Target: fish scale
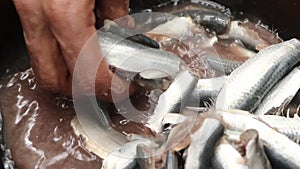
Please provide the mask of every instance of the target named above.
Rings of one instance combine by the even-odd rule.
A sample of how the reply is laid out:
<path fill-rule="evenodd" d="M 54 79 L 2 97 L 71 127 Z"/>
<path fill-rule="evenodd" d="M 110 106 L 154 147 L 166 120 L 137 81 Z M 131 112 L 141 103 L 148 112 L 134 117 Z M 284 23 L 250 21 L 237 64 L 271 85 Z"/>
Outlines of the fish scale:
<path fill-rule="evenodd" d="M 246 110 L 251 112 L 257 108 L 259 104 L 270 89 L 289 72 L 300 60 L 300 44 L 299 40 L 295 39 L 291 39 L 291 40 L 278 44 L 270 46 L 260 51 L 258 54 L 244 62 L 242 65 L 232 72 L 228 80 L 226 81 L 217 98 L 216 105 L 216 109 L 239 109 Z"/>
<path fill-rule="evenodd" d="M 284 106 L 289 104 L 292 100 L 296 94 L 300 87 L 300 71 L 299 67 L 297 67 L 292 71 L 275 86 L 272 89 L 267 95 L 259 106 L 257 110 L 256 109 L 255 114 L 259 115 L 268 114 L 278 114 L 282 113 L 281 110 Z"/>
<path fill-rule="evenodd" d="M 300 146 L 294 142 L 284 135 L 278 132 L 265 123 L 259 120 L 256 116 L 244 111 L 238 110 L 225 111 L 217 110 L 215 114 L 220 115 L 222 119 L 223 123 L 224 123 L 228 130 L 234 130 L 232 131 L 242 132 L 248 129 L 256 129 L 264 145 L 264 148 L 273 168 L 276 169 L 300 169 L 300 159 L 299 161 L 300 153 Z M 210 113 L 213 114 L 215 113 Z"/>
<path fill-rule="evenodd" d="M 289 138 L 295 142 L 299 144 L 300 142 L 300 117 L 297 116 L 293 118 L 289 118 L 280 116 L 270 115 L 258 115 L 259 120 L 263 121 L 271 127 L 275 129 L 279 132 L 285 135 Z"/>
<path fill-rule="evenodd" d="M 123 70 L 129 73 L 139 73 L 143 78 L 150 79 L 155 79 L 170 76 L 174 76 L 180 71 L 184 64 L 183 60 L 172 53 L 148 47 L 131 41 L 119 36 L 113 34 L 108 32 L 104 32 L 98 31 L 100 46 L 108 64 L 118 69 Z"/>

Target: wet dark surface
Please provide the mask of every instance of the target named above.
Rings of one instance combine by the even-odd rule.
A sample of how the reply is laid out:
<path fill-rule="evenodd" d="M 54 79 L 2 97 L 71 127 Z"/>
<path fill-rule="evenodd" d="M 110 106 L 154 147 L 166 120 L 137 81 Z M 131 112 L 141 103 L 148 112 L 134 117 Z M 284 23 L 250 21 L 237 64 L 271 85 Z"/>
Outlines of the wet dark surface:
<path fill-rule="evenodd" d="M 85 168 L 101 168 L 102 159 L 101 159 L 84 148 L 83 140 L 75 135 L 70 125 L 71 121 L 75 115 L 72 103 L 69 99 L 57 96 L 38 88 L 35 83 L 32 71 L 29 71 L 16 74 L 8 83 L 4 85 L 1 94 L 1 106 L 3 114 L 4 128 L 4 140 L 10 150 L 11 150 L 12 158 L 15 162 L 18 168 L 26 169 L 37 168 L 51 168 L 55 169 L 60 168 L 76 168 L 80 169 Z"/>

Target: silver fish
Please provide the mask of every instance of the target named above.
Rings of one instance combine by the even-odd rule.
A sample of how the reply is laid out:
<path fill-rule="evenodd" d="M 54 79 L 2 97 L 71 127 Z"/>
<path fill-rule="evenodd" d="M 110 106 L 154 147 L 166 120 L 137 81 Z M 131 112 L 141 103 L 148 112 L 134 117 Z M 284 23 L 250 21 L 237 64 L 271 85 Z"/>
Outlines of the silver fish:
<path fill-rule="evenodd" d="M 296 115 L 292 118 L 285 117 L 272 115 L 258 115 L 259 120 L 260 120 L 267 124 L 271 127 L 275 129 L 279 132 L 285 135 L 293 141 L 299 144 L 300 142 L 300 119 L 298 115 Z"/>
<path fill-rule="evenodd" d="M 102 109 L 99 109 L 98 105 L 95 100 L 81 98 L 82 99 L 76 98 L 78 99 L 74 99 L 74 106 L 77 112 L 77 118 L 72 119 L 71 125 L 76 135 L 80 136 L 84 138 L 84 143 L 89 149 L 93 150 L 96 154 L 102 158 L 106 158 L 109 152 L 115 151 L 119 149 L 128 142 L 127 138 L 122 134 L 115 130 L 111 126 L 111 121 L 107 110 L 104 106 L 100 105 Z M 93 100 L 95 103 L 93 104 Z M 96 98 L 91 98 L 94 99 Z"/>
<path fill-rule="evenodd" d="M 272 169 L 271 165 L 264 151 L 264 147 L 259 138 L 259 135 L 257 131 L 253 129 L 248 129 L 250 130 L 247 130 L 240 135 L 240 141 L 245 147 L 245 156 L 247 163 L 248 167 L 252 169 Z"/>
<path fill-rule="evenodd" d="M 146 124 L 146 126 L 150 128 L 153 132 L 158 133 L 162 130 L 162 126 L 164 117 L 167 113 L 173 113 L 180 112 L 180 109 L 184 106 L 187 101 L 188 98 L 192 92 L 197 82 L 197 78 L 196 78 L 187 70 L 186 70 L 177 75 L 174 81 L 164 93 L 160 95 L 157 106 L 155 108 L 153 113 L 148 120 Z"/>
<path fill-rule="evenodd" d="M 223 58 L 212 56 L 208 56 L 210 57 L 205 57 L 205 59 L 210 67 L 215 70 L 219 71 L 220 72 L 224 72 L 225 75 L 228 75 L 243 63 L 244 62 L 239 61 L 231 60 Z"/>
<path fill-rule="evenodd" d="M 173 151 L 171 150 L 170 149 L 167 153 L 166 162 L 165 169 L 178 169 L 179 167 L 177 154 Z"/>
<path fill-rule="evenodd" d="M 257 25 L 247 21 L 243 22 L 239 21 L 231 21 L 229 31 L 225 34 L 220 36 L 225 37 L 227 37 L 240 40 L 244 42 L 245 44 L 250 45 L 252 49 L 260 50 L 271 45 L 279 43 L 282 41 L 277 35 L 269 31 L 263 27 L 257 24 Z"/>
<path fill-rule="evenodd" d="M 187 150 L 187 158 L 185 162 L 185 169 L 196 169 L 194 168 L 203 169 L 207 169 L 210 167 L 210 163 L 213 155 L 213 151 L 216 144 L 216 143 L 223 134 L 224 128 L 220 121 L 210 118 L 206 118 L 203 123 L 201 127 L 191 136 L 192 140 Z"/>
<path fill-rule="evenodd" d="M 182 114 L 185 114 L 186 118 L 184 121 L 176 125 L 172 128 L 169 131 L 167 138 L 166 137 L 164 144 L 156 151 L 162 153 L 169 150 L 179 151 L 186 148 L 190 143 L 190 132 L 192 132 L 193 128 L 196 124 L 198 120 L 198 113 L 195 113 L 191 111 L 185 110 L 183 110 Z M 171 114 L 173 113 L 168 113 Z"/>
<path fill-rule="evenodd" d="M 217 34 L 221 34 L 225 32 L 228 29 L 231 18 L 227 15 L 223 13 L 220 11 L 207 8 L 203 7 L 202 8 L 200 7 L 194 7 L 190 9 L 186 8 L 185 9 L 173 12 L 170 13 L 177 16 L 188 16 L 192 18 L 194 22 L 212 30 Z"/>
<path fill-rule="evenodd" d="M 192 29 L 198 29 L 193 23 L 191 19 L 186 17 L 175 17 L 175 18 L 163 24 L 162 24 L 147 32 L 147 34 L 155 34 L 167 36 L 176 39 L 180 39 L 185 36 L 192 33 Z"/>
<path fill-rule="evenodd" d="M 214 43 L 214 47 L 216 51 L 219 56 L 211 55 L 204 58 L 205 60 L 211 68 L 225 74 L 226 75 L 228 75 L 234 70 L 238 67 L 247 59 L 255 55 L 256 53 L 250 50 L 245 48 L 241 41 L 237 41 L 239 40 L 225 39 L 219 39 L 217 40 L 219 41 Z"/>
<path fill-rule="evenodd" d="M 138 144 L 137 147 L 136 152 L 137 156 L 136 160 L 138 164 L 139 167 L 143 169 L 155 169 L 155 162 L 153 158 L 153 154 L 151 148 L 147 146 L 144 144 Z"/>
<path fill-rule="evenodd" d="M 201 106 L 205 106 L 206 103 L 209 103 L 213 101 L 217 96 L 224 84 L 228 76 L 223 76 L 219 77 L 206 79 L 199 79 L 195 88 L 192 93 L 188 102 L 187 101 L 187 106 L 194 106 L 196 107 Z M 199 101 L 201 102 L 196 102 Z"/>
<path fill-rule="evenodd" d="M 278 132 L 265 123 L 258 120 L 256 116 L 251 114 L 248 112 L 239 110 L 235 110 L 227 111 L 218 110 L 214 113 L 209 114 L 220 115 L 223 122 L 227 129 L 236 131 L 243 132 L 249 129 L 254 129 L 258 132 L 261 139 L 264 145 L 265 151 L 270 161 L 273 168 L 298 169 L 300 168 L 300 146 L 294 142 L 284 135 Z"/>
<path fill-rule="evenodd" d="M 245 160 L 235 148 L 223 137 L 218 144 L 215 149 L 214 154 L 212 161 L 212 165 L 214 169 L 249 169 L 247 165 Z"/>
<path fill-rule="evenodd" d="M 147 47 L 123 38 L 112 34 L 108 32 L 104 32 L 98 31 L 99 42 L 101 47 L 102 52 L 106 59 L 109 65 L 117 68 L 127 72 L 138 73 L 142 77 L 146 79 L 155 79 L 169 76 L 173 76 L 180 71 L 184 63 L 182 59 L 171 53 L 157 49 Z"/>
<path fill-rule="evenodd" d="M 140 144 L 149 145 L 149 147 L 151 147 L 153 142 L 149 139 L 138 139 L 140 140 L 135 140 L 128 143 L 124 145 L 118 150 L 111 152 L 104 160 L 102 165 L 102 169 L 133 169 L 137 167 L 138 165 L 136 158 L 137 156 L 137 146 Z"/>
<path fill-rule="evenodd" d="M 296 39 L 293 39 L 288 41 L 268 47 L 260 51 L 256 56 L 252 57 L 246 61 L 239 67 L 231 73 L 229 79 L 225 83 L 218 96 L 216 102 L 216 109 L 239 109 L 246 110 L 251 112 L 257 108 L 259 104 L 270 89 L 295 66 L 300 60 L 300 41 Z"/>
<path fill-rule="evenodd" d="M 204 27 L 209 28 L 219 34 L 224 32 L 227 30 L 229 23 L 231 19 L 231 15 L 229 9 L 225 9 L 225 7 L 221 5 L 211 1 L 206 1 L 187 3 L 178 3 L 177 5 L 178 0 L 175 0 L 173 4 L 171 6 L 167 5 L 163 5 L 164 9 L 163 10 L 166 14 L 168 13 L 173 15 L 171 16 L 178 16 L 191 17 L 195 23 L 199 24 Z M 160 21 L 166 20 L 161 18 Z M 151 19 L 152 22 L 156 20 L 158 19 L 155 19 L 155 20 Z M 166 18 L 168 17 L 163 17 Z"/>
<path fill-rule="evenodd" d="M 300 88 L 300 71 L 299 67 L 296 67 L 295 69 L 291 71 L 288 75 L 277 84 L 272 89 L 266 96 L 255 112 L 256 115 L 271 114 L 278 114 L 282 113 L 280 112 L 282 108 L 290 103 L 297 92 Z"/>
<path fill-rule="evenodd" d="M 142 34 L 138 31 L 132 30 L 125 27 L 122 27 L 113 21 L 107 19 L 103 21 L 105 25 L 103 28 L 107 31 L 119 36 L 127 39 L 140 44 L 153 48 L 158 48 L 160 47 L 158 43 L 154 40 Z"/>

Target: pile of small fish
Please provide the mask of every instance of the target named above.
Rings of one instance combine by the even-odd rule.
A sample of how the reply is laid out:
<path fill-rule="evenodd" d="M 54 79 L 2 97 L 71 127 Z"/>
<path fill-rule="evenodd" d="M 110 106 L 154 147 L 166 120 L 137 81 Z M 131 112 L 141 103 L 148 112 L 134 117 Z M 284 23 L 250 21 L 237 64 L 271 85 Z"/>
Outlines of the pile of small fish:
<path fill-rule="evenodd" d="M 282 116 L 285 108 L 290 104 L 300 88 L 300 43 L 299 39 L 281 40 L 275 33 L 268 31 L 262 24 L 255 24 L 249 21 L 234 20 L 229 14 L 197 4 L 190 4 L 169 13 L 173 15 L 153 16 L 148 18 L 154 24 L 153 29 L 144 34 L 138 34 L 125 28 L 119 28 L 114 24 L 105 27 L 104 31 L 99 32 L 100 42 L 103 51 L 106 55 L 108 63 L 117 70 L 123 70 L 115 73 L 136 81 L 136 75 L 149 82 L 169 77 L 174 77 L 167 89 L 159 96 L 153 112 L 146 119 L 144 123 L 153 133 L 154 137 L 148 138 L 133 134 L 115 136 L 108 120 L 102 120 L 105 124 L 95 127 L 96 123 L 91 123 L 89 129 L 95 131 L 108 131 L 105 135 L 107 140 L 101 142 L 104 136 L 95 141 L 107 150 L 97 153 L 97 143 L 92 150 L 104 159 L 102 168 L 106 169 L 137 168 L 144 168 L 148 169 L 157 168 L 174 169 L 179 168 L 194 169 L 198 168 L 205 169 L 264 169 L 300 169 L 300 118 L 296 113 L 291 119 L 289 111 L 286 116 Z M 181 58 L 172 53 L 160 49 L 166 40 L 174 39 L 187 45 L 194 55 L 190 59 L 191 63 L 187 64 L 186 58 Z M 195 71 L 194 54 L 201 62 L 203 69 L 213 70 L 212 76 L 206 74 L 201 71 Z M 73 119 L 73 126 L 79 135 L 90 137 L 79 128 L 79 122 Z M 159 43 L 151 39 L 155 39 L 155 34 L 166 35 L 165 37 L 159 36 Z M 108 118 L 105 111 L 100 110 L 104 118 Z M 180 25 L 180 29 L 173 30 L 176 24 Z M 120 140 L 117 144 L 113 139 Z"/>

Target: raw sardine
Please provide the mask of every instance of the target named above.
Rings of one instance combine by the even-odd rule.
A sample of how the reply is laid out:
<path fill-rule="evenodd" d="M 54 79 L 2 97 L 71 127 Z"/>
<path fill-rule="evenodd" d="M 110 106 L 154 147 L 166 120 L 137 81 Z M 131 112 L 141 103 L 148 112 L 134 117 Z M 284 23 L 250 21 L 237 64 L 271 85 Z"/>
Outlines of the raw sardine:
<path fill-rule="evenodd" d="M 224 76 L 220 77 L 205 79 L 199 79 L 195 88 L 193 91 L 191 96 L 188 102 L 187 101 L 187 106 L 193 107 L 206 106 L 207 102 L 208 104 L 210 103 L 215 99 L 223 86 L 228 76 Z M 196 101 L 201 101 L 199 102 Z"/>
<path fill-rule="evenodd" d="M 272 169 L 271 165 L 264 151 L 264 147 L 259 138 L 259 135 L 257 131 L 252 129 L 249 129 L 242 133 L 240 137 L 240 143 L 245 145 L 245 157 L 247 161 L 248 162 L 246 162 L 250 169 Z"/>
<path fill-rule="evenodd" d="M 174 81 L 164 93 L 160 95 L 157 106 L 155 108 L 153 113 L 148 120 L 146 124 L 146 126 L 156 133 L 158 133 L 162 131 L 162 127 L 164 116 L 168 113 L 173 113 L 180 112 L 180 110 L 185 105 L 193 90 L 197 82 L 197 78 L 192 75 L 188 70 L 182 72 L 176 77 Z"/>
<path fill-rule="evenodd" d="M 282 40 L 275 34 L 274 33 L 267 30 L 261 26 L 260 25 L 256 25 L 252 23 L 247 21 L 243 22 L 239 21 L 232 21 L 228 32 L 228 33 L 221 36 L 226 37 L 227 37 L 235 39 L 238 39 L 242 41 L 246 44 L 251 46 L 253 49 L 260 50 L 271 45 L 276 44 L 282 42 Z"/>
<path fill-rule="evenodd" d="M 169 76 L 173 76 L 179 72 L 184 61 L 172 53 L 156 49 L 147 47 L 123 38 L 112 34 L 108 32 L 104 32 L 98 31 L 99 40 L 103 55 L 104 55 L 109 65 L 128 72 L 137 73 L 142 77 L 146 79 L 155 79 Z"/>
<path fill-rule="evenodd" d="M 271 115 L 258 115 L 258 118 L 271 127 L 275 129 L 279 132 L 285 135 L 289 138 L 295 142 L 299 144 L 300 142 L 300 119 L 298 115 L 296 115 L 292 118 L 279 116 Z"/>
<path fill-rule="evenodd" d="M 293 39 L 279 44 L 273 45 L 260 51 L 257 55 L 252 57 L 246 61 L 239 67 L 231 73 L 229 79 L 226 81 L 217 98 L 216 105 L 216 109 L 239 109 L 246 110 L 251 112 L 256 109 L 262 100 L 265 96 L 277 82 L 281 80 L 288 72 L 292 70 L 295 65 L 300 61 L 300 41 L 296 39 Z"/>
<path fill-rule="evenodd" d="M 236 131 L 243 132 L 249 129 L 255 129 L 258 133 L 264 145 L 265 151 L 270 161 L 273 168 L 276 169 L 300 169 L 300 146 L 294 142 L 284 135 L 278 132 L 265 123 L 258 120 L 256 116 L 244 111 L 239 110 L 235 110 L 227 111 L 217 110 L 214 114 L 213 112 L 209 114 L 215 115 L 220 115 L 227 129 Z"/>
<path fill-rule="evenodd" d="M 224 128 L 224 126 L 218 120 L 210 118 L 206 118 L 203 123 L 201 127 L 194 133 L 193 133 L 191 137 L 192 139 L 188 149 L 187 150 L 187 158 L 185 162 L 185 169 L 207 169 L 210 167 L 210 163 L 213 155 L 213 151 L 216 144 L 216 143 L 223 134 Z"/>
<path fill-rule="evenodd" d="M 177 166 L 179 165 L 178 162 L 178 157 L 176 153 L 177 152 L 175 152 L 171 150 L 170 149 L 167 153 L 166 162 L 165 169 L 176 169 L 180 168 Z"/>
<path fill-rule="evenodd" d="M 268 114 L 280 114 L 283 107 L 289 104 L 300 88 L 300 71 L 299 67 L 296 67 L 295 69 L 291 71 L 288 75 L 277 84 L 272 89 L 266 96 L 255 112 L 255 114 L 259 115 Z"/>
<path fill-rule="evenodd" d="M 220 142 L 217 146 L 214 152 L 214 155 L 212 161 L 212 165 L 214 169 L 249 169 L 247 165 L 245 160 L 235 148 L 223 137 L 220 141 Z"/>

